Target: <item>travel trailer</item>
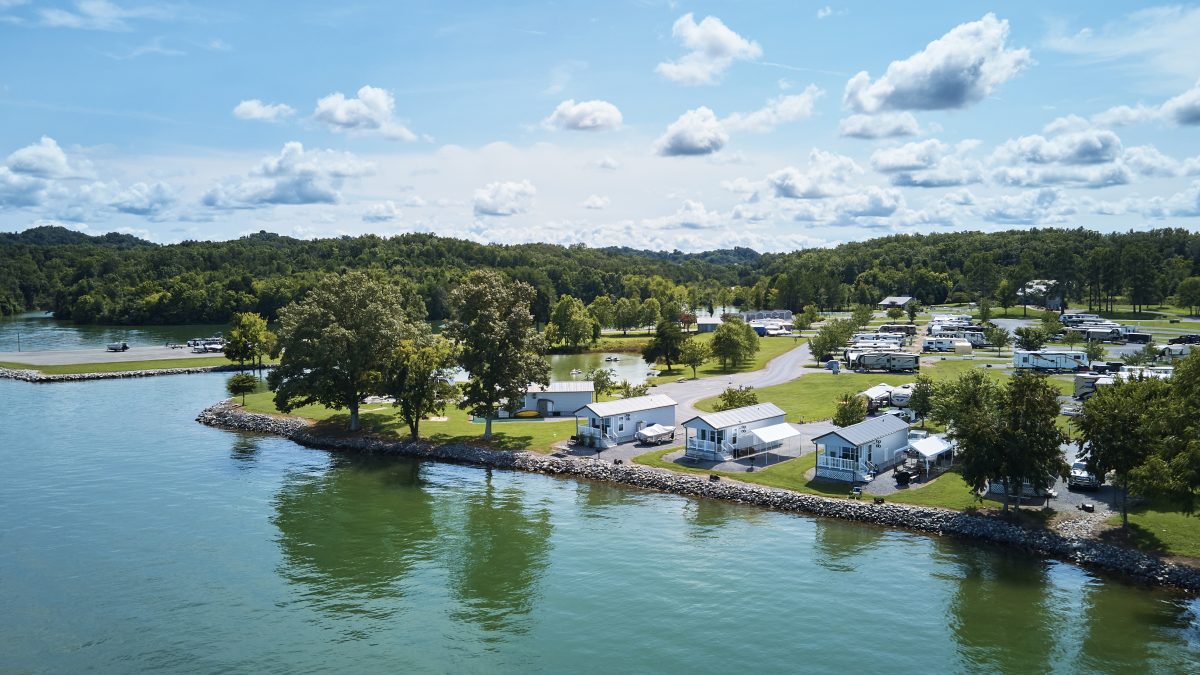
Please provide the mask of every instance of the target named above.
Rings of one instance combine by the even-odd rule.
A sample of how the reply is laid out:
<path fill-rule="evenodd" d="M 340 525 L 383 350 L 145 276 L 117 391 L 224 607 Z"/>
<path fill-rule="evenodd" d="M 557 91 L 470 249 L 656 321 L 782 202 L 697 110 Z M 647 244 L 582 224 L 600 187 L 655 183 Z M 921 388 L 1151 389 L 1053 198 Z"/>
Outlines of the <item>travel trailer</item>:
<path fill-rule="evenodd" d="M 917 332 L 917 327 L 913 324 L 885 324 L 878 327 L 877 332 L 883 334 L 883 333 L 902 334 L 909 336 L 915 336 Z"/>
<path fill-rule="evenodd" d="M 888 372 L 909 372 L 919 370 L 919 354 L 891 351 L 858 353 L 854 359 L 848 359 L 848 365 L 851 369 L 874 370 L 880 370 Z"/>
<path fill-rule="evenodd" d="M 1031 369 L 1045 371 L 1072 371 L 1087 370 L 1089 363 L 1087 355 L 1084 351 L 1043 349 L 1038 351 L 1014 351 L 1014 367 L 1018 369 Z"/>
<path fill-rule="evenodd" d="M 972 352 L 972 346 L 970 342 L 964 339 L 959 338 L 941 337 L 925 338 L 923 346 L 924 351 L 931 352 L 951 352 L 961 354 L 968 354 Z"/>
<path fill-rule="evenodd" d="M 943 330 L 932 333 L 932 338 L 955 338 L 965 340 L 970 343 L 973 347 L 980 347 L 988 345 L 986 335 L 981 332 L 961 330 Z"/>
<path fill-rule="evenodd" d="M 1098 315 L 1081 313 L 1072 313 L 1068 314 L 1063 314 L 1060 318 L 1060 322 L 1065 326 L 1073 326 L 1085 323 L 1093 322 L 1098 322 L 1102 320 Z"/>

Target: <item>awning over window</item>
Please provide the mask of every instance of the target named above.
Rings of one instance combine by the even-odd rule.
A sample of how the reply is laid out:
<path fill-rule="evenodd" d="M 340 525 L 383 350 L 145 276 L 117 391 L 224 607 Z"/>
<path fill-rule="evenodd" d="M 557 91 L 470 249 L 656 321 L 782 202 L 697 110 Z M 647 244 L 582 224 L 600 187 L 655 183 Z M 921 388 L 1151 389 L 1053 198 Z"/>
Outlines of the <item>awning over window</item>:
<path fill-rule="evenodd" d="M 786 423 L 778 424 L 751 430 L 751 433 L 762 443 L 772 443 L 780 441 L 800 435 L 798 431 L 790 425 Z"/>

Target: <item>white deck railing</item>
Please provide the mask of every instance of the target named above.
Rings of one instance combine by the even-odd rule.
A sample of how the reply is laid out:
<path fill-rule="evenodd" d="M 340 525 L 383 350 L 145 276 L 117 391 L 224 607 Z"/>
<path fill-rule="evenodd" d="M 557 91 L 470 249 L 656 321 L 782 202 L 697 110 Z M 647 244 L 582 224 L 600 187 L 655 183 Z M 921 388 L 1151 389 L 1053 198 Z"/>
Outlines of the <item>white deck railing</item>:
<path fill-rule="evenodd" d="M 818 455 L 817 460 L 817 466 L 822 467 L 847 471 L 860 472 L 865 472 L 866 467 L 860 464 L 857 460 L 845 459 L 834 457 Z"/>

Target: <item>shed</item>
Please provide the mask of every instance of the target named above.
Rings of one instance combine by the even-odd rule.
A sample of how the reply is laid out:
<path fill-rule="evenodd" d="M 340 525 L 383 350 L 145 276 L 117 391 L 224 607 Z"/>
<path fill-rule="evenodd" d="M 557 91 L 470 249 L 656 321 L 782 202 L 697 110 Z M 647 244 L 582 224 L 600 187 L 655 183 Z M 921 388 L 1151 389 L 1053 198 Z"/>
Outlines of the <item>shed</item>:
<path fill-rule="evenodd" d="M 640 429 L 657 424 L 667 426 L 674 426 L 676 401 L 665 395 L 649 395 L 605 402 L 590 403 L 573 412 L 576 419 L 576 434 L 579 441 L 594 447 L 608 447 L 633 440 Z"/>
<path fill-rule="evenodd" d="M 866 481 L 882 470 L 891 467 L 900 461 L 908 445 L 908 423 L 894 415 L 883 415 L 829 432 L 814 439 L 817 453 L 815 473 L 817 477 L 853 482 Z"/>
<path fill-rule="evenodd" d="M 722 322 L 721 318 L 708 316 L 710 317 L 699 317 L 696 319 L 697 333 L 703 333 L 714 332 L 716 329 Z"/>
<path fill-rule="evenodd" d="M 764 403 L 723 411 L 699 415 L 684 422 L 685 436 L 685 455 L 691 459 L 714 461 L 726 461 L 759 453 L 780 447 L 790 440 L 799 436 L 799 432 L 786 422 L 785 412 L 773 403 Z"/>
<path fill-rule="evenodd" d="M 890 296 L 883 299 L 878 305 L 881 309 L 900 308 L 905 308 L 916 299 L 910 296 Z"/>
<path fill-rule="evenodd" d="M 568 415 L 592 402 L 594 397 L 594 383 L 588 379 L 580 381 L 554 382 L 544 387 L 535 383 L 526 390 L 521 410 L 535 410 L 543 417 L 556 417 Z"/>

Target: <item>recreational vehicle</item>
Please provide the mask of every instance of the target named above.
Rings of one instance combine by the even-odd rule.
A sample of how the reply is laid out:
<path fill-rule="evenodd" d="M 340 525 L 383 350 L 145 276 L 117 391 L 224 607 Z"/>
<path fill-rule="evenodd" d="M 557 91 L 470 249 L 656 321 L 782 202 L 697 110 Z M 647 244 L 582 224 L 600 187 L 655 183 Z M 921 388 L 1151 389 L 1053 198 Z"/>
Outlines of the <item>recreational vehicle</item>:
<path fill-rule="evenodd" d="M 1087 355 L 1084 351 L 1043 349 L 1038 351 L 1014 351 L 1014 367 L 1018 369 L 1031 369 L 1045 371 L 1072 371 L 1087 370 L 1089 363 Z"/>
<path fill-rule="evenodd" d="M 885 324 L 878 327 L 877 332 L 883 334 L 883 333 L 902 334 L 908 336 L 915 336 L 917 332 L 917 327 L 913 324 Z"/>
<path fill-rule="evenodd" d="M 950 352 L 962 354 L 969 354 L 972 350 L 972 346 L 970 342 L 964 339 L 947 337 L 925 338 L 923 346 L 924 351 L 931 352 Z"/>
<path fill-rule="evenodd" d="M 1085 323 L 1093 322 L 1098 322 L 1102 320 L 1097 314 L 1073 313 L 1071 314 L 1063 314 L 1060 318 L 1060 322 L 1065 326 L 1073 326 Z"/>
<path fill-rule="evenodd" d="M 869 352 L 857 354 L 856 358 L 848 360 L 848 365 L 851 369 L 874 370 L 880 370 L 890 372 L 907 372 L 919 370 L 919 354 L 891 351 L 881 351 L 879 352 Z"/>
<path fill-rule="evenodd" d="M 985 334 L 981 332 L 958 330 L 944 330 L 933 333 L 932 336 L 937 339 L 944 338 L 955 338 L 968 341 L 974 347 L 982 347 L 988 344 Z"/>
<path fill-rule="evenodd" d="M 909 403 L 915 384 L 909 383 L 896 387 L 892 390 L 890 400 L 893 405 L 899 407 L 907 407 Z"/>

